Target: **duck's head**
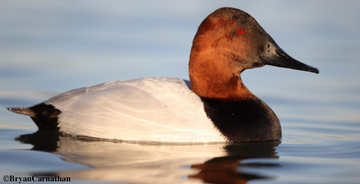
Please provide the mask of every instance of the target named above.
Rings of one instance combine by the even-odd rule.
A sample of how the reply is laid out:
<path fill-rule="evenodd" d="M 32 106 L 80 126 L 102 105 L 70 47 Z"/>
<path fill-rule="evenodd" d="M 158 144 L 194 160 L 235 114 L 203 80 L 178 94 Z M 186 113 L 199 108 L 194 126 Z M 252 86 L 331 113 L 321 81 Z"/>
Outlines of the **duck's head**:
<path fill-rule="evenodd" d="M 206 98 L 220 99 L 226 101 L 247 99 L 252 97 L 253 95 L 243 84 L 240 78 L 240 73 L 246 69 L 270 65 L 312 72 L 319 73 L 318 69 L 302 63 L 294 59 L 284 52 L 257 22 L 252 16 L 245 12 L 234 8 L 220 8 L 209 15 L 200 25 L 194 38 L 190 56 L 189 71 L 192 90 L 201 97 Z"/>

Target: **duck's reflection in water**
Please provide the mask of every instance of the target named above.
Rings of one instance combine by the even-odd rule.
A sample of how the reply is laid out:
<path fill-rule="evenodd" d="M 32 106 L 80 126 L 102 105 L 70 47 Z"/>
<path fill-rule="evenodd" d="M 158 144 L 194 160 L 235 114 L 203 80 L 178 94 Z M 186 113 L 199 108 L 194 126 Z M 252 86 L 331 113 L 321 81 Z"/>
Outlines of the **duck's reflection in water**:
<path fill-rule="evenodd" d="M 276 148 L 281 142 L 270 142 L 239 144 L 211 144 L 185 145 L 130 143 L 118 141 L 108 141 L 84 138 L 67 137 L 47 132 L 39 131 L 33 134 L 23 135 L 15 139 L 25 143 L 33 145 L 33 150 L 37 150 L 55 153 L 63 156 L 63 161 L 82 164 L 91 167 L 85 170 L 73 170 L 61 171 L 54 173 L 34 173 L 38 175 L 45 174 L 50 174 L 64 176 L 82 180 L 123 182 L 134 183 L 200 183 L 204 182 L 213 183 L 246 183 L 251 180 L 258 179 L 273 179 L 277 176 L 270 176 L 259 173 L 254 174 L 254 169 L 250 174 L 243 170 L 244 168 L 269 167 L 274 167 L 278 166 L 276 159 L 278 158 Z M 270 158 L 265 160 L 257 159 L 252 162 L 251 158 Z M 246 159 L 246 164 L 241 162 Z"/>

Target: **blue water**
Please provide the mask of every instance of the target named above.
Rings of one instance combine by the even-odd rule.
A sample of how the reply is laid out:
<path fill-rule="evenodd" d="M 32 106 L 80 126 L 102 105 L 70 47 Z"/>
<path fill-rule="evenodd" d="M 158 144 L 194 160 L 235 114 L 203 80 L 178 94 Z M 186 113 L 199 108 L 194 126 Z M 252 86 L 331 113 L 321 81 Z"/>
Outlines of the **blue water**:
<path fill-rule="evenodd" d="M 360 54 L 360 1 L 190 1 L 49 1 L 39 0 L 35 1 L 0 1 L 0 176 L 11 175 L 17 176 L 54 175 L 71 178 L 72 183 L 84 183 L 90 181 L 94 183 L 112 182 L 133 183 L 317 183 L 360 183 Z M 199 24 L 207 15 L 216 9 L 225 6 L 240 8 L 253 15 L 262 26 L 288 54 L 303 62 L 316 67 L 321 71 L 319 75 L 269 66 L 245 71 L 241 77 L 249 89 L 271 107 L 279 118 L 282 125 L 283 135 L 281 142 L 248 144 L 166 145 L 133 144 L 117 142 L 89 141 L 39 132 L 33 122 L 27 117 L 8 112 L 4 107 L 28 106 L 33 105 L 61 92 L 76 88 L 109 81 L 155 76 L 168 76 L 188 79 L 187 63 L 192 40 Z"/>

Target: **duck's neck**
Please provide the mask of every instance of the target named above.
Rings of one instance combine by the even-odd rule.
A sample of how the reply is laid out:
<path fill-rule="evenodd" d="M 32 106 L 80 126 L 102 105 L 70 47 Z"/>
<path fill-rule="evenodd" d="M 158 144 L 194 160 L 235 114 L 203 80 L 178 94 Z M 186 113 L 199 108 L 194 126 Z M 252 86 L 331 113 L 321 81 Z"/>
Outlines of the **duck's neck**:
<path fill-rule="evenodd" d="M 254 96 L 243 83 L 240 77 L 240 73 L 244 70 L 235 71 L 225 62 L 219 62 L 213 59 L 215 58 L 203 57 L 198 57 L 195 55 L 191 55 L 189 65 L 189 71 L 191 86 L 192 91 L 202 98 L 215 99 L 222 101 L 237 101 L 248 100 Z M 201 60 L 198 59 L 201 58 Z"/>

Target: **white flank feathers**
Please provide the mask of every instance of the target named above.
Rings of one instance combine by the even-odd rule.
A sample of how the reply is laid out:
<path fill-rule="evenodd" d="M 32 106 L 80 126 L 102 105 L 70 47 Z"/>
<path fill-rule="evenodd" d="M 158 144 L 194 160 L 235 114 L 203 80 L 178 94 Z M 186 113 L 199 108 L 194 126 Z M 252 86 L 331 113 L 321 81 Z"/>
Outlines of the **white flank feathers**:
<path fill-rule="evenodd" d="M 214 126 L 210 119 L 206 116 L 203 103 L 199 97 L 190 90 L 183 79 L 171 78 L 143 78 L 133 80 L 112 82 L 81 88 L 66 92 L 45 101 L 46 104 L 50 104 L 54 106 L 62 112 L 59 117 L 59 123 L 60 131 L 68 134 L 110 139 L 117 139 L 133 141 L 179 142 L 222 142 L 226 140 Z"/>

